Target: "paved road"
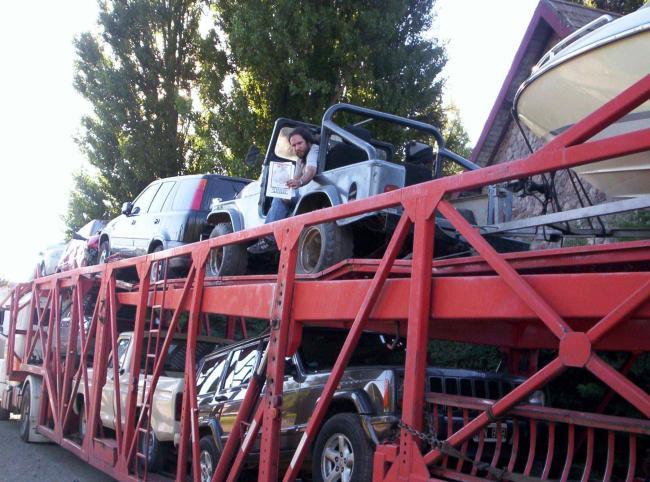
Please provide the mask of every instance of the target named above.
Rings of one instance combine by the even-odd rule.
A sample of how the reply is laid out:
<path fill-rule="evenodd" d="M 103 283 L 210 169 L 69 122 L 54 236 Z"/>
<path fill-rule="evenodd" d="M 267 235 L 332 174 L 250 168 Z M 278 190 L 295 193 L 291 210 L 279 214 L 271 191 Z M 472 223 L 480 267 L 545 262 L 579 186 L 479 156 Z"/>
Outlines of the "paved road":
<path fill-rule="evenodd" d="M 23 443 L 18 434 L 18 420 L 13 419 L 9 421 L 0 421 L 0 482 L 108 482 L 114 480 L 87 464 L 69 452 L 54 444 L 29 444 Z"/>

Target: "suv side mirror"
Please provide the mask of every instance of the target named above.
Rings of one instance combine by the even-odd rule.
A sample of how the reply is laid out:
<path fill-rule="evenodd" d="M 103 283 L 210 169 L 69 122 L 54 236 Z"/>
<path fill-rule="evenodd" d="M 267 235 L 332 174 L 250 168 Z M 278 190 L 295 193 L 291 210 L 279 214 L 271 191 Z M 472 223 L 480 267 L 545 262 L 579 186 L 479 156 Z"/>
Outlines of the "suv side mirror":
<path fill-rule="evenodd" d="M 300 374 L 297 367 L 292 358 L 286 358 L 285 361 L 285 376 L 289 376 L 298 381 L 299 377 L 300 379 Z"/>
<path fill-rule="evenodd" d="M 124 202 L 121 209 L 121 213 L 125 215 L 129 215 L 131 213 L 132 209 L 133 206 L 131 202 Z"/>
<path fill-rule="evenodd" d="M 72 235 L 72 239 L 76 240 L 85 241 L 88 239 L 76 232 L 75 231 Z"/>
<path fill-rule="evenodd" d="M 249 167 L 255 167 L 257 163 L 259 156 L 260 152 L 258 147 L 254 145 L 251 145 L 244 159 L 244 163 Z"/>

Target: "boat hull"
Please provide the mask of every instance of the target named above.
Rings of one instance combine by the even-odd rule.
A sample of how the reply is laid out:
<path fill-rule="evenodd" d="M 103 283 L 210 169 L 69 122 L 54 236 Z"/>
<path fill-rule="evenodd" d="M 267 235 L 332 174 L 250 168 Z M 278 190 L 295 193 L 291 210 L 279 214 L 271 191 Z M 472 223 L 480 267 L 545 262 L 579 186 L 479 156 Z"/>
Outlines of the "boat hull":
<path fill-rule="evenodd" d="M 573 44 L 568 52 L 560 51 L 548 66 L 544 66 L 521 86 L 515 100 L 515 108 L 520 121 L 532 130 L 534 134 L 546 141 L 550 140 L 618 95 L 650 72 L 650 28 L 643 28 L 646 24 L 650 27 L 650 9 L 636 12 L 638 19 L 631 32 L 616 31 L 616 22 L 629 19 L 624 17 L 606 26 L 615 38 L 609 42 L 603 37 L 590 48 L 588 43 L 581 49 Z M 574 169 L 583 178 L 610 197 L 627 197 L 650 194 L 650 152 L 645 152 L 580 166 Z M 650 127 L 650 100 L 594 137 L 593 141 Z"/>

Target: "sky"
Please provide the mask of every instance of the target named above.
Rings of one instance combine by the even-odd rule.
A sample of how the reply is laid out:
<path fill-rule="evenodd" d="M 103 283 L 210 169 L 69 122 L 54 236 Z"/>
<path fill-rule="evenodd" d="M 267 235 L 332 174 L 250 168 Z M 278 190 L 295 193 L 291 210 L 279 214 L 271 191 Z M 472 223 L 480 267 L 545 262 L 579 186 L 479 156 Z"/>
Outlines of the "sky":
<path fill-rule="evenodd" d="M 74 58 L 73 38 L 83 32 L 96 29 L 97 5 L 94 0 L 33 0 L 29 2 L 0 2 L 0 54 L 4 66 L 0 80 L 2 99 L 0 115 L 0 212 L 2 231 L 0 235 L 0 277 L 14 281 L 25 281 L 36 264 L 40 252 L 63 239 L 64 227 L 61 217 L 65 211 L 74 171 L 85 165 L 84 157 L 73 139 L 79 133 L 81 117 L 90 112 L 90 107 L 73 88 Z M 453 102 L 460 110 L 461 116 L 473 144 L 478 138 L 535 8 L 538 0 L 438 0 L 433 34 L 446 42 L 449 60 L 444 73 L 446 80 L 446 102 Z"/>

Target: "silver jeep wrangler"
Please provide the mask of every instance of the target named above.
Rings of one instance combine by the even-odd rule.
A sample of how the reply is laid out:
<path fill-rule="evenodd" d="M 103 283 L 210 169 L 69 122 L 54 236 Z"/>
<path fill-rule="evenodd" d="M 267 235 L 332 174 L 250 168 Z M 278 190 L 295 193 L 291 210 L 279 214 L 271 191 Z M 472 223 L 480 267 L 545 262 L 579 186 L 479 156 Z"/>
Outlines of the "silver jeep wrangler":
<path fill-rule="evenodd" d="M 468 169 L 477 169 L 476 165 L 446 149 L 440 132 L 431 125 L 385 113 L 347 104 L 336 104 L 325 112 L 321 127 L 283 118 L 277 119 L 264 161 L 260 179 L 247 185 L 234 200 L 214 203 L 206 221 L 215 226 L 210 237 L 215 237 L 264 224 L 272 198 L 267 195 L 269 170 L 271 162 L 293 162 L 297 160 L 290 147 L 289 136 L 294 127 L 302 126 L 321 136 L 317 174 L 310 183 L 298 189 L 299 198 L 292 215 L 298 215 L 318 209 L 342 204 L 430 180 L 442 174 L 442 159 L 446 158 Z M 399 209 L 393 208 L 343 219 L 306 228 L 299 239 L 297 273 L 316 273 L 346 258 L 367 256 L 381 252 L 401 213 Z M 245 245 L 240 244 L 212 250 L 208 266 L 208 274 L 216 276 L 246 274 L 250 255 Z M 333 120 L 335 113 L 346 118 L 361 118 L 359 123 L 343 128 Z M 247 163 L 256 162 L 257 149 L 252 148 L 247 157 Z M 377 134 L 381 133 L 382 140 L 376 139 L 366 127 L 371 123 Z M 407 140 L 407 147 L 395 149 L 395 144 Z M 437 146 L 437 158 L 434 162 L 432 140 Z M 456 240 L 451 240 L 450 248 L 454 253 Z"/>

